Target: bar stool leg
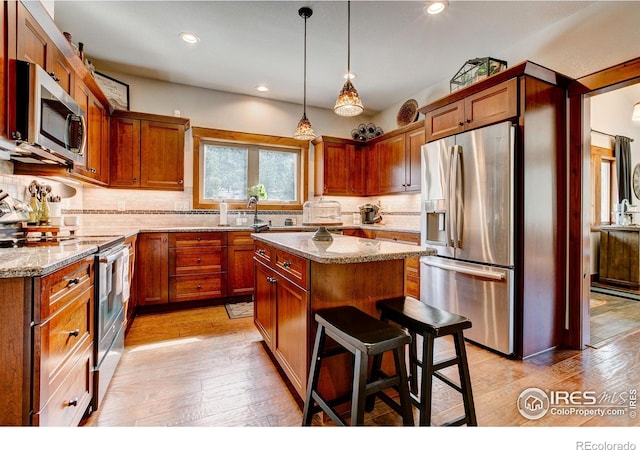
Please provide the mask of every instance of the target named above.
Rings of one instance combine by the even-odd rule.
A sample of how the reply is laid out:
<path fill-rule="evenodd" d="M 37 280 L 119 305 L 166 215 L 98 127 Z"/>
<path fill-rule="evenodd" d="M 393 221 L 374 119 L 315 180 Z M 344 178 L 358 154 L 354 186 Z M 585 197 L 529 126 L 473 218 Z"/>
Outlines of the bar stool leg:
<path fill-rule="evenodd" d="M 351 411 L 351 426 L 357 425 L 359 426 L 364 425 L 364 418 L 366 399 L 367 371 L 368 361 L 367 355 L 360 351 L 357 351 L 355 355 L 354 368 L 353 387 Z"/>
<path fill-rule="evenodd" d="M 429 333 L 423 333 L 423 343 L 422 366 L 421 382 L 420 401 L 420 419 L 419 417 L 420 426 L 431 426 L 432 389 L 434 368 L 433 360 L 434 354 L 434 342 L 435 338 Z"/>
<path fill-rule="evenodd" d="M 320 371 L 321 361 L 320 352 L 324 347 L 326 336 L 323 325 L 318 324 L 315 342 L 312 357 L 313 364 L 312 364 L 308 380 L 306 396 L 304 404 L 302 426 L 310 426 L 311 424 L 314 407 L 313 392 L 317 387 Z"/>
<path fill-rule="evenodd" d="M 464 339 L 462 331 L 454 334 L 454 341 L 457 354 L 459 358 L 459 365 L 458 363 L 460 381 L 464 407 L 468 426 L 477 426 L 477 422 L 473 397 L 469 371 L 466 352 Z"/>
<path fill-rule="evenodd" d="M 409 370 L 408 375 L 410 386 L 410 392 L 417 396 L 418 394 L 418 373 L 417 366 L 418 368 L 417 357 L 417 343 L 416 334 L 414 331 L 410 331 L 411 341 L 409 345 Z"/>
<path fill-rule="evenodd" d="M 414 426 L 412 403 L 409 395 L 408 380 L 406 369 L 404 353 L 404 348 L 400 348 L 393 351 L 396 373 L 399 378 L 399 384 L 398 388 L 400 404 L 402 412 L 403 421 L 403 425 Z"/>

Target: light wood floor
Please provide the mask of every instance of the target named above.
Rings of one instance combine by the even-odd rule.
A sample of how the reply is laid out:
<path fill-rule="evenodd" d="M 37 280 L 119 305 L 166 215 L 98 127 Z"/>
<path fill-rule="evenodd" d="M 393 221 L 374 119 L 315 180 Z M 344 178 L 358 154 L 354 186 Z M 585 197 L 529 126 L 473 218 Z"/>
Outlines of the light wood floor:
<path fill-rule="evenodd" d="M 595 306 L 590 308 L 590 334 L 591 340 L 590 345 L 594 347 L 599 347 L 606 344 L 609 340 L 622 334 L 626 334 L 635 330 L 640 330 L 640 301 L 617 296 L 610 295 L 594 292 L 590 292 L 591 301 L 595 301 Z"/>
<path fill-rule="evenodd" d="M 126 349 L 101 408 L 83 424 L 88 427 L 133 426 L 141 427 L 160 426 L 202 427 L 211 426 L 253 426 L 264 427 L 299 426 L 301 422 L 301 404 L 278 373 L 253 324 L 252 318 L 229 319 L 223 306 L 137 317 L 126 339 Z M 549 414 L 534 422 L 521 416 L 516 407 L 517 398 L 525 388 L 535 387 L 548 391 L 565 391 L 588 390 L 598 393 L 626 392 L 640 387 L 640 331 L 617 338 L 598 348 L 589 348 L 583 351 L 565 350 L 551 351 L 524 361 L 510 360 L 471 344 L 467 345 L 478 422 L 481 427 L 496 426 L 639 426 L 640 422 L 627 411 L 624 415 L 612 417 L 590 417 L 576 414 L 561 416 Z M 435 425 L 461 413 L 462 405 L 458 395 L 436 380 L 433 404 Z M 369 425 L 398 425 L 401 421 L 381 403 L 367 419 Z M 440 338 L 436 349 L 441 356 L 452 353 L 452 344 Z"/>

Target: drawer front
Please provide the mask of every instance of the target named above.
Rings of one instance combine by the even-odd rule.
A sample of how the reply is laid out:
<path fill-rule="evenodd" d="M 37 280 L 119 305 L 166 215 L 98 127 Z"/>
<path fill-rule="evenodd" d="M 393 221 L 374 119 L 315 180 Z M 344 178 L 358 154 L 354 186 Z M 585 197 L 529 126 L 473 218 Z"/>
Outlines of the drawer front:
<path fill-rule="evenodd" d="M 41 278 L 40 281 L 40 301 L 34 305 L 34 321 L 38 324 L 48 317 L 63 308 L 71 301 L 94 284 L 94 257 L 89 257 Z"/>
<path fill-rule="evenodd" d="M 196 232 L 192 233 L 170 233 L 170 238 L 169 247 L 188 247 L 211 246 L 223 246 L 227 244 L 226 232 Z"/>
<path fill-rule="evenodd" d="M 220 274 L 194 275 L 184 275 L 171 277 L 169 283 L 170 285 L 169 302 L 176 302 L 208 299 L 225 297 L 227 289 L 226 286 L 226 273 L 218 273 Z"/>
<path fill-rule="evenodd" d="M 246 245 L 253 245 L 253 240 L 251 236 L 252 232 L 228 232 L 227 240 L 229 246 Z"/>
<path fill-rule="evenodd" d="M 268 265 L 271 265 L 271 261 L 274 259 L 274 249 L 262 242 L 258 241 L 254 241 L 255 257 L 263 262 Z"/>
<path fill-rule="evenodd" d="M 375 239 L 381 240 L 398 242 L 402 243 L 419 245 L 420 238 L 419 234 L 398 232 L 377 230 L 375 232 Z"/>
<path fill-rule="evenodd" d="M 36 349 L 34 360 L 35 379 L 39 386 L 38 390 L 40 397 L 40 401 L 46 401 L 50 394 L 56 391 L 66 376 L 65 372 L 75 363 L 79 349 L 88 342 L 93 342 L 93 323 L 94 293 L 92 287 L 81 294 L 77 298 L 40 325 L 34 326 L 34 345 Z"/>
<path fill-rule="evenodd" d="M 33 425 L 42 426 L 58 426 L 62 427 L 77 426 L 80 422 L 92 398 L 92 381 L 93 351 L 91 343 L 87 343 L 83 348 L 79 356 L 71 366 L 67 375 L 56 391 L 52 393 L 51 397 L 45 400 L 42 408 L 36 408 L 37 413 L 32 416 Z"/>
<path fill-rule="evenodd" d="M 277 271 L 293 282 L 307 290 L 308 268 L 308 261 L 305 259 L 280 250 L 276 249 L 274 262 Z"/>
<path fill-rule="evenodd" d="M 176 275 L 217 272 L 225 271 L 227 266 L 225 247 L 194 247 L 192 248 L 176 248 L 170 250 L 170 275 Z"/>

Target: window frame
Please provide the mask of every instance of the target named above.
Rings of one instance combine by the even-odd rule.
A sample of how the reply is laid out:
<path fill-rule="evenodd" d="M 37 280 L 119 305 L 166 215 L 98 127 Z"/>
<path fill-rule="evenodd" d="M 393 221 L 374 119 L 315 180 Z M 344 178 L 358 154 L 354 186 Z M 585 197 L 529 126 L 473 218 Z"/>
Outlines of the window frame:
<path fill-rule="evenodd" d="M 260 204 L 270 210 L 301 210 L 308 197 L 309 170 L 308 166 L 309 142 L 291 138 L 197 127 L 192 127 L 193 145 L 193 209 L 202 209 L 219 210 L 221 202 L 202 198 L 201 173 L 201 163 L 202 157 L 201 152 L 205 143 L 217 144 L 242 145 L 262 148 L 267 150 L 272 149 L 295 150 L 300 152 L 300 170 L 298 182 L 299 196 L 298 202 L 290 202 L 284 203 L 261 200 Z M 246 210 L 246 200 L 225 200 L 229 210 Z"/>
<path fill-rule="evenodd" d="M 596 230 L 603 225 L 609 225 L 613 223 L 611 219 L 611 211 L 609 217 L 609 221 L 600 221 L 602 205 L 601 198 L 602 188 L 601 169 L 603 161 L 607 161 L 610 165 L 610 184 L 609 182 L 610 205 L 617 203 L 617 182 L 616 161 L 614 155 L 614 151 L 611 149 L 592 145 L 591 149 L 591 226 L 592 230 Z"/>

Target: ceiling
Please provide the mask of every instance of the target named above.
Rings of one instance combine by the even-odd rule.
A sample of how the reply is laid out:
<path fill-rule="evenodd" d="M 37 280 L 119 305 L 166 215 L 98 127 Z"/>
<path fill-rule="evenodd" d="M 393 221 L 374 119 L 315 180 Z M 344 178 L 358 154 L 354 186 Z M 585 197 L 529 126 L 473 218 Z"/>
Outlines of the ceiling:
<path fill-rule="evenodd" d="M 344 79 L 347 63 L 347 1 L 77 1 L 55 0 L 55 22 L 59 28 L 72 34 L 74 42 L 83 42 L 86 54 L 99 71 L 131 74 L 183 84 L 301 104 L 303 92 L 303 46 L 304 20 L 297 14 L 301 6 L 311 7 L 314 13 L 307 21 L 307 105 L 331 109 Z M 640 2 L 580 1 L 451 1 L 447 10 L 437 17 L 423 14 L 424 1 L 352 1 L 351 6 L 351 69 L 358 75 L 354 82 L 369 114 L 381 111 L 416 95 L 431 86 L 446 84 L 468 59 L 484 56 L 506 59 L 510 66 L 527 59 L 576 78 L 639 56 L 636 45 L 640 40 Z M 201 39 L 195 46 L 179 40 L 179 34 L 186 31 L 194 33 Z M 255 88 L 263 83 L 270 87 L 267 93 L 258 93 Z"/>

